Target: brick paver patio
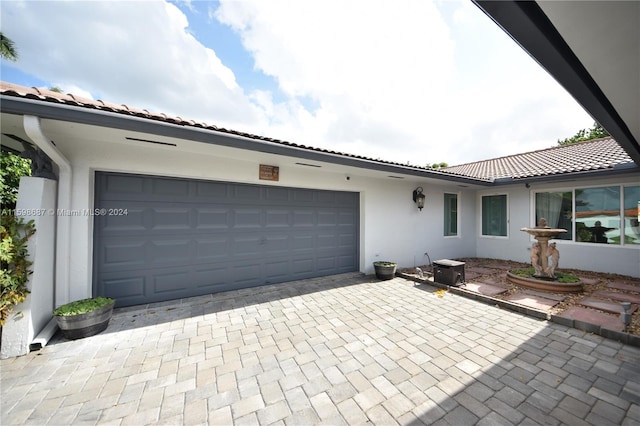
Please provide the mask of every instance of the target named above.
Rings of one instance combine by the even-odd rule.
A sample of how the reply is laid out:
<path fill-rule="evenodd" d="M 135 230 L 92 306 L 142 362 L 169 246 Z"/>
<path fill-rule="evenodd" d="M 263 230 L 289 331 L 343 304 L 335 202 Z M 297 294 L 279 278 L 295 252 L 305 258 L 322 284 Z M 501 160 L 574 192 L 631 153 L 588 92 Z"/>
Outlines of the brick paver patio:
<path fill-rule="evenodd" d="M 501 424 L 640 425 L 640 349 L 547 321 L 539 320 L 452 294 L 435 292 L 435 288 L 398 278 L 382 282 L 355 273 L 330 277 L 211 295 L 141 308 L 117 310 L 108 329 L 100 335 L 76 341 L 55 340 L 42 350 L 22 357 L 0 361 L 2 424 L 112 424 L 121 425 L 164 424 L 269 424 L 292 425 L 389 424 L 496 425 Z"/>

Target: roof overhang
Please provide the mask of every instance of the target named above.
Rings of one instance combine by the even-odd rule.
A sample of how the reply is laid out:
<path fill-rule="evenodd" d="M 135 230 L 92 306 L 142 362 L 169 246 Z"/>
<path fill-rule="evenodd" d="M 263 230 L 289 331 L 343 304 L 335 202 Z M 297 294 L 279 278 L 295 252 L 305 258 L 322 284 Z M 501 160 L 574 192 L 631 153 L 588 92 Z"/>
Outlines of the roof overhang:
<path fill-rule="evenodd" d="M 479 7 L 558 81 L 595 120 L 600 123 L 625 150 L 636 164 L 640 165 L 640 1 L 518 1 L 472 0 Z"/>
<path fill-rule="evenodd" d="M 446 181 L 467 186 L 491 186 L 491 181 L 440 172 L 408 165 L 407 166 L 355 156 L 345 155 L 324 150 L 316 149 L 283 142 L 276 142 L 194 126 L 172 123 L 120 113 L 104 111 L 93 108 L 81 107 L 14 96 L 0 95 L 1 112 L 9 123 L 9 116 L 17 117 L 27 115 L 60 122 L 79 123 L 84 125 L 115 129 L 148 135 L 151 140 L 157 137 L 178 139 L 238 149 L 297 158 L 303 160 L 351 167 L 421 180 Z M 15 152 L 22 150 L 20 140 L 28 142 L 28 136 L 18 132 L 10 135 L 6 134 L 3 126 L 2 143 Z M 15 124 L 14 129 L 20 127 Z"/>

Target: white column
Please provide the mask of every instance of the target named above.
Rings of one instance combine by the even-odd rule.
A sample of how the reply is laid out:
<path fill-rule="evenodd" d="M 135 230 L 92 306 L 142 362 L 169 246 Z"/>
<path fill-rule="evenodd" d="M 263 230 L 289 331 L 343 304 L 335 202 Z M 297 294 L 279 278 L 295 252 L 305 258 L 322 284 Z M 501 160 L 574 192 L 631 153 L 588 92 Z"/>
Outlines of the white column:
<path fill-rule="evenodd" d="M 36 232 L 31 238 L 28 243 L 29 260 L 33 262 L 31 269 L 33 273 L 29 276 L 28 287 L 31 292 L 24 302 L 14 307 L 2 329 L 2 345 L 0 353 L 0 359 L 24 355 L 29 352 L 29 346 L 39 332 L 45 327 L 52 317 L 52 311 L 54 307 L 54 285 L 56 201 L 57 182 L 49 179 L 34 177 L 21 177 L 16 211 L 16 215 L 24 218 L 25 222 L 34 219 Z"/>

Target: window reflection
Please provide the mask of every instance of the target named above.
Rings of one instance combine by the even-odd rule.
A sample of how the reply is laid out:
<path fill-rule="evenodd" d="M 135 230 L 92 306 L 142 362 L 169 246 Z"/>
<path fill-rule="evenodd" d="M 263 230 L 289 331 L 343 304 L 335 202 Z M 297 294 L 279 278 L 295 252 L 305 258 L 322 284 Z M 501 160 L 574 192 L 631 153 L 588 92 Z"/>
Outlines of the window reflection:
<path fill-rule="evenodd" d="M 566 229 L 568 232 L 557 235 L 554 239 L 573 240 L 572 207 L 572 192 L 548 192 L 546 193 L 536 193 L 535 207 L 536 213 L 536 218 L 535 223 L 538 224 L 541 217 L 547 219 L 548 227 L 555 228 Z"/>
<path fill-rule="evenodd" d="M 624 244 L 640 244 L 640 228 L 639 224 L 640 218 L 640 186 L 632 186 L 628 187 L 624 187 Z"/>
<path fill-rule="evenodd" d="M 576 189 L 575 193 L 576 225 L 576 241 L 587 242 L 606 244 L 620 244 L 620 186 L 579 189 Z"/>

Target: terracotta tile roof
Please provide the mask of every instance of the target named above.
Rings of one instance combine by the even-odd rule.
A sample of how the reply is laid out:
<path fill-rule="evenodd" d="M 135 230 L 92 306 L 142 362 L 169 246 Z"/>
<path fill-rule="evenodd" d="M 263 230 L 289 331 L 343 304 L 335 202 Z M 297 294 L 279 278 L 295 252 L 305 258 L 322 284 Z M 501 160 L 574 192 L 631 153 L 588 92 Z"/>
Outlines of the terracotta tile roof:
<path fill-rule="evenodd" d="M 434 170 L 429 168 L 393 162 L 303 145 L 211 125 L 138 108 L 85 98 L 71 94 L 64 94 L 40 88 L 22 86 L 0 81 L 0 95 L 8 96 L 110 112 L 178 125 L 198 128 L 219 132 L 306 150 L 324 153 L 421 171 L 433 177 L 455 176 L 483 182 L 492 182 L 496 180 L 508 178 L 519 179 L 614 168 L 616 165 L 634 163 L 627 153 L 611 138 L 598 139 L 564 147 L 557 147 L 504 157 L 465 164 Z"/>
<path fill-rule="evenodd" d="M 124 105 L 118 105 L 100 100 L 94 100 L 70 94 L 65 94 L 45 89 L 33 87 L 27 87 L 7 82 L 0 81 L 0 94 L 2 95 L 53 103 L 63 104 L 69 106 L 100 110 L 179 125 L 199 128 L 253 139 L 311 151 L 326 153 L 334 155 L 396 166 L 442 175 L 447 174 L 429 168 L 377 159 L 319 148 L 294 143 L 272 138 L 229 129 L 191 120 L 186 120 L 180 117 L 169 116 L 163 113 L 157 113 Z"/>
<path fill-rule="evenodd" d="M 535 151 L 444 168 L 443 171 L 463 176 L 493 180 L 508 178 L 519 179 L 607 169 L 611 169 L 620 165 L 634 165 L 633 161 L 625 151 L 612 137 L 606 137 L 564 146 L 559 146 Z"/>

